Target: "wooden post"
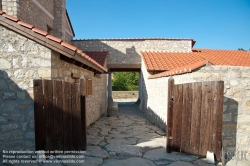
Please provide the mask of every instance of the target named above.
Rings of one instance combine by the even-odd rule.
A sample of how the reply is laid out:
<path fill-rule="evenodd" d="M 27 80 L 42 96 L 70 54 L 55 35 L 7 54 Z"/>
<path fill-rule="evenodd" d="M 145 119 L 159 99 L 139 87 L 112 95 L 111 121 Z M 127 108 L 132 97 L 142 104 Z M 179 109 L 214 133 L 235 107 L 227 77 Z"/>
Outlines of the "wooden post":
<path fill-rule="evenodd" d="M 174 97 L 173 99 L 174 95 L 174 81 L 173 77 L 170 77 L 168 81 L 168 106 L 167 115 L 166 136 L 167 139 L 166 144 L 166 149 L 169 154 L 172 150 L 171 144 L 172 140 L 172 136 L 173 120 L 173 111 Z"/>
<path fill-rule="evenodd" d="M 81 78 L 80 81 L 80 88 L 81 104 L 81 123 L 82 133 L 83 145 L 83 149 L 81 150 L 87 150 L 87 133 L 86 116 L 86 80 L 85 78 Z"/>

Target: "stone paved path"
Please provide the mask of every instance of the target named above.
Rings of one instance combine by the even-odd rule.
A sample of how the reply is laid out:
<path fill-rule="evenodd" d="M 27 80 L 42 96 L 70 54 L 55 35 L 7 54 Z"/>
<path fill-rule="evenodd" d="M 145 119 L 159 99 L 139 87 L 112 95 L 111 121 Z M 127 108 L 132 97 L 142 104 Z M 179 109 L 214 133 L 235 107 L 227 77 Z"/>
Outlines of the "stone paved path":
<path fill-rule="evenodd" d="M 85 160 L 85 164 L 56 164 L 58 166 L 72 166 L 76 165 L 95 166 L 210 166 L 214 164 L 207 164 L 205 159 L 200 159 L 195 156 L 183 154 L 175 152 L 171 153 L 166 153 L 166 140 L 165 133 L 163 132 L 157 127 L 151 124 L 146 118 L 142 112 L 138 109 L 137 105 L 121 103 L 131 101 L 131 99 L 126 99 L 119 103 L 119 111 L 117 117 L 109 117 L 103 116 L 101 118 L 88 128 L 88 145 Z M 240 166 L 249 166 L 249 162 L 242 161 L 236 162 L 232 160 L 225 165 L 230 166 L 235 166 L 236 164 Z M 42 165 L 51 166 L 55 164 L 28 164 L 31 165 Z M 221 166 L 221 163 L 217 164 Z"/>
<path fill-rule="evenodd" d="M 89 165 L 95 166 L 99 165 L 106 166 L 154 166 L 163 166 L 167 165 L 172 166 L 184 166 L 203 165 L 205 166 L 210 164 L 206 164 L 205 160 L 199 159 L 195 156 L 187 155 L 179 153 L 166 153 L 166 140 L 165 133 L 155 126 L 150 123 L 136 105 L 130 104 L 119 103 L 119 109 L 117 117 L 102 117 L 91 126 L 88 129 L 88 148 L 86 156 L 86 165 L 91 166 Z M 128 99 L 123 101 L 130 101 Z"/>

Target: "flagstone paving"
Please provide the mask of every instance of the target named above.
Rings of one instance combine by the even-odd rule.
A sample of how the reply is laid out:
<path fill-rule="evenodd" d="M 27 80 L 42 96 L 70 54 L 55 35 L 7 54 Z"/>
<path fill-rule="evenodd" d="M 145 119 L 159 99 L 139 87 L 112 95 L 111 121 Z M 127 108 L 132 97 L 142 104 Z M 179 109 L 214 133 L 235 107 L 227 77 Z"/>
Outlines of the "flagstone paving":
<path fill-rule="evenodd" d="M 88 127 L 87 134 L 87 150 L 85 154 L 85 164 L 55 164 L 58 166 L 73 166 L 77 165 L 94 166 L 211 166 L 214 164 L 207 164 L 205 159 L 194 156 L 176 152 L 166 153 L 166 140 L 165 133 L 156 126 L 150 123 L 141 111 L 139 110 L 137 105 L 120 102 L 117 117 L 111 117 L 103 116 L 97 121 L 95 123 Z M 225 165 L 230 166 L 235 165 L 235 161 L 230 161 Z M 247 165 L 247 163 L 239 161 L 236 165 Z M 54 165 L 52 164 L 43 164 L 29 164 L 32 165 Z M 125 100 L 129 102 L 129 99 Z M 221 163 L 217 164 L 221 166 Z"/>
<path fill-rule="evenodd" d="M 166 153 L 166 140 L 165 133 L 156 126 L 150 123 L 141 111 L 139 110 L 137 105 L 133 104 L 126 103 L 120 102 L 117 117 L 108 117 L 104 116 L 102 117 L 92 125 L 88 129 L 88 144 L 86 156 L 90 157 L 92 158 L 86 158 L 86 165 L 91 164 L 94 166 L 96 165 L 107 166 L 134 166 L 132 165 L 141 166 L 139 165 L 148 166 L 161 166 L 165 165 L 176 166 L 190 166 L 199 165 L 210 166 L 213 164 L 208 164 L 204 161 L 195 156 L 178 153 L 175 152 L 171 153 Z M 89 160 L 102 159 L 102 163 L 94 163 Z"/>

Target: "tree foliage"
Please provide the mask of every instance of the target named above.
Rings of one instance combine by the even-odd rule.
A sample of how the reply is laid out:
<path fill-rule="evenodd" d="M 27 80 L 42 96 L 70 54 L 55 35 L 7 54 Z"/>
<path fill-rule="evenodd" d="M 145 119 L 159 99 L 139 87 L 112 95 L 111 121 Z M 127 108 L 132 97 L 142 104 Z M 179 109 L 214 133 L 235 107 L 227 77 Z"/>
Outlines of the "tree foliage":
<path fill-rule="evenodd" d="M 139 73 L 137 72 L 114 72 L 113 75 L 113 79 L 112 83 L 113 85 L 112 89 L 115 91 L 138 91 L 139 83 Z"/>

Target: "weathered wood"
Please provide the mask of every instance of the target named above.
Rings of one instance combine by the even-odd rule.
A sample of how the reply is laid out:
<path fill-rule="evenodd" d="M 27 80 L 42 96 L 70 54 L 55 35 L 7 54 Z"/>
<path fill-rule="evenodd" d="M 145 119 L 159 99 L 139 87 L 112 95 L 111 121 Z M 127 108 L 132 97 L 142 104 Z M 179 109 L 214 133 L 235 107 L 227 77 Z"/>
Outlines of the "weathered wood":
<path fill-rule="evenodd" d="M 83 149 L 81 150 L 87 150 L 87 131 L 86 114 L 86 95 L 85 97 L 86 93 L 86 80 L 85 78 L 81 78 L 80 81 L 80 87 L 81 103 L 81 126 L 82 134 L 81 138 L 83 139 Z"/>
<path fill-rule="evenodd" d="M 199 154 L 205 156 L 207 151 L 209 150 L 209 141 L 210 127 L 210 123 L 211 99 L 211 83 L 209 82 L 203 82 L 202 85 L 202 109 L 201 113 L 200 136 L 200 141 Z"/>
<path fill-rule="evenodd" d="M 43 85 L 42 80 L 35 80 L 33 81 L 34 87 L 34 109 L 35 127 L 35 138 L 36 150 L 44 150 L 45 144 L 45 133 L 44 116 L 44 112 L 43 105 L 44 107 L 43 90 Z"/>
<path fill-rule="evenodd" d="M 174 86 L 173 97 L 174 95 L 173 114 L 173 121 L 172 136 L 173 138 L 171 146 L 172 150 L 185 152 L 196 155 L 200 155 L 205 156 L 207 151 L 210 151 L 214 152 L 216 159 L 220 161 L 220 153 L 222 145 L 222 121 L 223 105 L 224 85 L 223 81 L 215 82 L 207 82 L 187 84 L 177 85 Z"/>
<path fill-rule="evenodd" d="M 53 100 L 53 96 L 52 81 L 50 80 L 43 80 L 44 86 L 44 108 L 46 123 L 44 124 L 45 126 L 45 149 L 43 150 L 54 150 L 54 115 Z"/>
<path fill-rule="evenodd" d="M 202 97 L 201 90 L 201 83 L 194 83 L 192 84 L 193 88 L 192 105 L 192 115 L 191 126 L 190 143 L 191 153 L 197 155 L 199 154 L 199 147 L 200 133 L 200 129 L 201 111 L 201 101 Z"/>
<path fill-rule="evenodd" d="M 72 87 L 72 116 L 73 120 L 72 127 L 72 136 L 73 146 L 74 150 L 81 150 L 83 140 L 82 139 L 81 122 L 81 118 L 80 101 L 80 89 L 79 84 L 72 84 L 71 89 Z"/>
<path fill-rule="evenodd" d="M 55 146 L 55 150 L 63 150 L 63 114 L 63 103 L 62 98 L 63 94 L 62 81 L 59 81 L 53 80 L 53 99 L 54 117 L 54 129 L 55 143 L 54 141 Z"/>
<path fill-rule="evenodd" d="M 222 81 L 218 81 L 217 83 L 216 81 L 217 91 L 217 116 L 216 114 L 217 120 L 217 124 L 216 137 L 216 141 L 215 148 L 216 148 L 215 152 L 215 156 L 216 160 L 220 160 L 222 156 L 221 157 L 222 141 L 222 125 L 223 109 L 224 93 L 224 82 Z"/>
<path fill-rule="evenodd" d="M 93 84 L 91 79 L 87 79 L 86 82 L 86 96 L 91 95 L 92 95 L 92 85 L 93 87 L 92 83 Z"/>
<path fill-rule="evenodd" d="M 182 118 L 182 122 L 181 139 L 181 151 L 184 152 L 189 152 L 190 132 L 190 111 L 191 113 L 190 107 L 190 103 L 189 84 L 183 84 L 183 103 Z"/>
<path fill-rule="evenodd" d="M 173 136 L 172 145 L 173 151 L 180 151 L 181 142 L 181 138 L 182 120 L 182 104 L 178 104 L 183 102 L 183 93 L 182 84 L 179 84 L 174 86 L 174 100 L 173 117 L 173 131 L 172 129 Z"/>
<path fill-rule="evenodd" d="M 62 96 L 63 96 L 63 119 L 64 123 L 63 124 L 64 145 L 64 150 L 73 150 L 72 139 L 72 120 L 71 103 L 71 84 L 67 82 L 64 82 L 63 85 L 64 92 Z"/>
<path fill-rule="evenodd" d="M 174 98 L 173 94 L 174 88 L 174 80 L 171 76 L 171 78 L 169 78 L 168 83 L 168 102 L 167 119 L 167 127 L 166 125 L 167 130 L 166 135 L 167 133 L 166 138 L 167 138 L 166 147 L 167 152 L 170 153 L 172 150 L 171 143 L 172 139 L 172 135 L 173 119 L 173 107 L 174 101 L 173 103 Z"/>

